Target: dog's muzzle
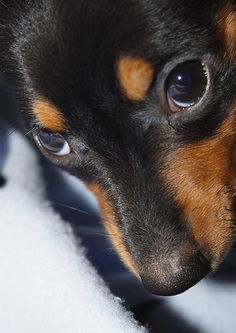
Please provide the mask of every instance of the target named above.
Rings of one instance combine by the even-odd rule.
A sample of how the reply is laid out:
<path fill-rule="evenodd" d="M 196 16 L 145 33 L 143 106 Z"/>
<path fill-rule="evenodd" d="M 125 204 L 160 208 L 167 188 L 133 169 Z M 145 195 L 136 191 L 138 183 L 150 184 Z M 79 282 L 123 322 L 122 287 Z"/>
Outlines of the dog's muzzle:
<path fill-rule="evenodd" d="M 147 267 L 143 266 L 140 270 L 140 276 L 142 280 L 144 287 L 150 292 L 162 296 L 169 296 L 178 294 L 183 292 L 193 286 L 209 273 L 211 269 L 209 261 L 205 257 L 200 251 L 196 251 L 193 255 L 186 258 L 182 256 L 181 252 L 176 251 L 169 256 L 162 258 L 155 263 Z"/>

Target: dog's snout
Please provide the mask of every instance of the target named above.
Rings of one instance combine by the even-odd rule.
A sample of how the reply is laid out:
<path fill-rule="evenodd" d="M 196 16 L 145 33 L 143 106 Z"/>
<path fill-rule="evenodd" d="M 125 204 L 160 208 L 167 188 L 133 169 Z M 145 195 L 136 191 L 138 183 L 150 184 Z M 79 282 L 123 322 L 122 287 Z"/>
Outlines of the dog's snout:
<path fill-rule="evenodd" d="M 149 292 L 162 296 L 168 296 L 175 295 L 181 293 L 185 291 L 194 285 L 198 282 L 209 273 L 211 268 L 209 262 L 201 252 L 197 251 L 191 256 L 186 259 L 182 257 L 180 252 L 175 252 L 169 257 L 165 258 L 154 264 L 145 269 L 145 265 L 140 271 L 140 275 L 144 286 Z"/>

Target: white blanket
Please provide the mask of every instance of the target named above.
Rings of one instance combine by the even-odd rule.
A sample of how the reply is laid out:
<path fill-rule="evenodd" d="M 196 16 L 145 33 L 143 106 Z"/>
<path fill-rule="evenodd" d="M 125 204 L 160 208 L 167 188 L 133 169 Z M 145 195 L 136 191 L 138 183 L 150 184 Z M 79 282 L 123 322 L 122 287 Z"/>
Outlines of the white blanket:
<path fill-rule="evenodd" d="M 10 152 L 4 167 L 4 173 L 7 178 L 7 185 L 0 190 L 0 333 L 135 333 L 142 333 L 147 331 L 135 322 L 131 314 L 122 307 L 120 300 L 114 297 L 85 257 L 83 248 L 78 246 L 78 241 L 74 239 L 70 229 L 53 210 L 44 197 L 44 185 L 41 178 L 36 156 L 24 138 L 15 133 L 10 138 Z M 236 287 L 234 283 L 217 283 L 208 279 L 181 295 L 165 299 L 165 304 L 193 327 L 200 333 L 230 333 L 235 332 L 236 322 Z M 177 330 L 174 326 L 172 332 Z"/>
<path fill-rule="evenodd" d="M 53 210 L 50 205 L 44 198 L 44 185 L 41 179 L 36 157 L 25 139 L 14 133 L 10 138 L 10 153 L 3 169 L 8 181 L 6 186 L 0 189 L 0 332 L 9 333 L 100 333 L 138 333 L 147 331 L 136 323 L 131 314 L 124 309 L 119 299 L 115 298 L 110 292 L 103 281 L 85 257 L 83 248 L 76 245 L 70 229 Z"/>

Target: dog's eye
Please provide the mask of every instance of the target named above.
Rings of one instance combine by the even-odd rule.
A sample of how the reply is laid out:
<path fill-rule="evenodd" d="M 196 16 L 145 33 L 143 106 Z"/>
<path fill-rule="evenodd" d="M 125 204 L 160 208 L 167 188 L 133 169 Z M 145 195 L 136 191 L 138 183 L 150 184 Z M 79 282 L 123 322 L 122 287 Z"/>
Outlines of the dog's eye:
<path fill-rule="evenodd" d="M 183 109 L 187 109 L 196 104 L 201 98 L 206 90 L 207 84 L 207 76 L 205 67 L 202 62 L 197 60 L 193 60 L 181 64 L 174 68 L 169 75 L 166 82 L 166 96 L 168 103 L 169 108 L 171 112 L 175 112 L 179 111 Z"/>
<path fill-rule="evenodd" d="M 36 139 L 39 145 L 49 153 L 58 156 L 64 156 L 70 154 L 71 150 L 69 144 L 61 134 L 47 130 L 39 130 L 36 135 Z"/>

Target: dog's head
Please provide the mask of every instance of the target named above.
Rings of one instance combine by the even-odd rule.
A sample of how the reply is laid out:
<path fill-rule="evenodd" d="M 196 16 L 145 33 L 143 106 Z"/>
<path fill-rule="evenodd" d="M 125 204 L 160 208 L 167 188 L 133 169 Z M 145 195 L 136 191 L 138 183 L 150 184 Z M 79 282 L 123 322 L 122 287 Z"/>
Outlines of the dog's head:
<path fill-rule="evenodd" d="M 176 294 L 185 290 L 197 282 L 220 263 L 233 241 L 234 235 L 234 189 L 235 177 L 234 152 L 236 137 L 236 103 L 234 98 L 236 87 L 236 19 L 235 1 L 153 0 L 108 0 L 86 1 L 34 0 L 3 9 L 2 20 L 9 34 L 3 64 L 8 79 L 13 85 L 17 82 L 17 89 L 27 130 L 33 130 L 33 136 L 41 151 L 52 161 L 81 178 L 98 197 L 105 225 L 122 259 L 151 292 L 164 295 Z"/>

